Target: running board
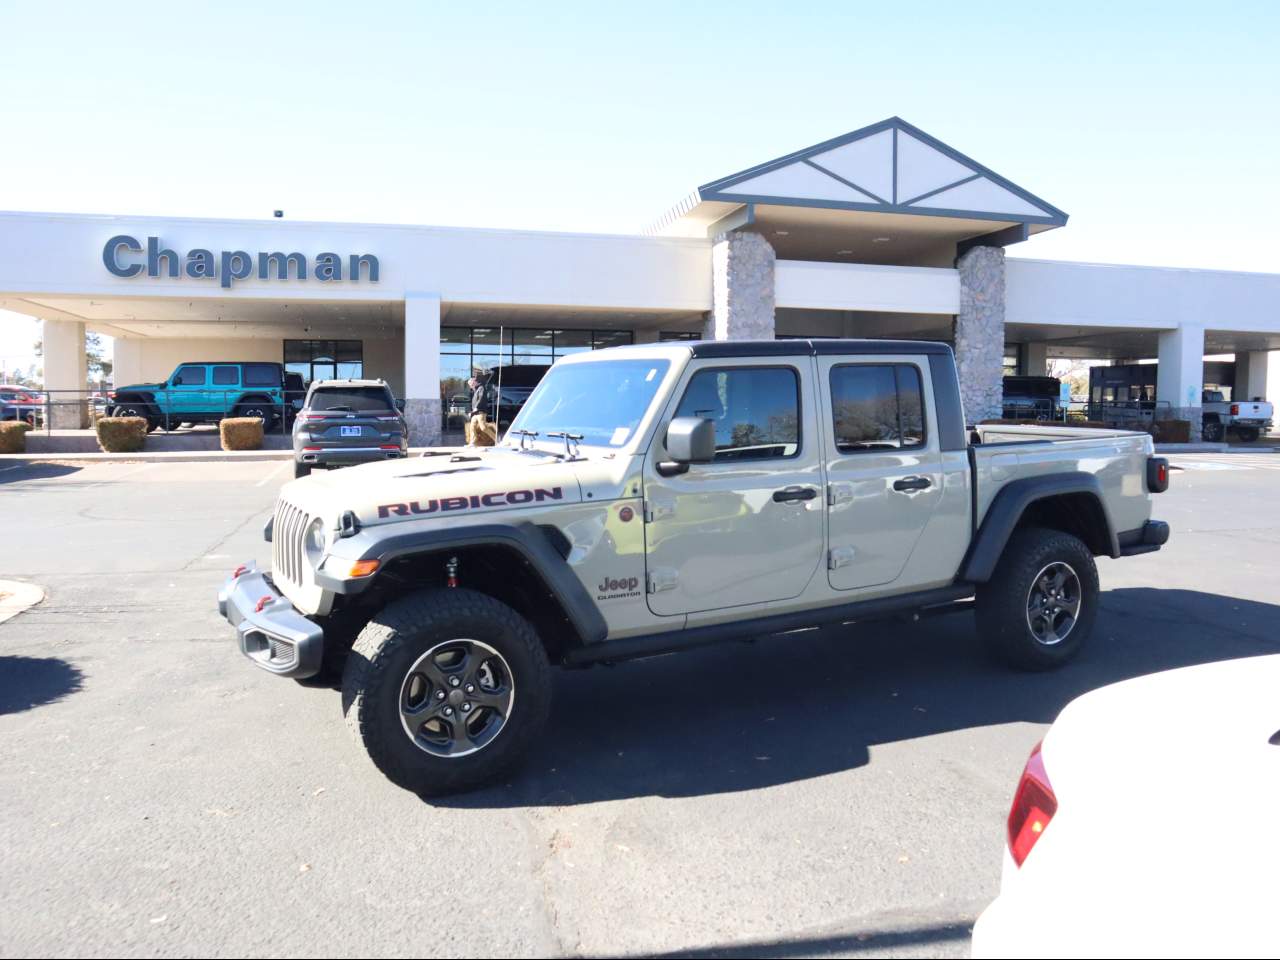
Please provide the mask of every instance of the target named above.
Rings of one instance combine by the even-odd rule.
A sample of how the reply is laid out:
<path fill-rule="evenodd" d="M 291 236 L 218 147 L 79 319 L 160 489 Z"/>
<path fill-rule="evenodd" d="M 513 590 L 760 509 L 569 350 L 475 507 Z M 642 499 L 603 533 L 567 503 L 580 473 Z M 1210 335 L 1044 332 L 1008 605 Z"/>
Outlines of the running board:
<path fill-rule="evenodd" d="M 739 640 L 785 633 L 812 627 L 886 618 L 905 613 L 946 612 L 945 607 L 956 602 L 971 599 L 976 593 L 971 584 L 960 584 L 942 588 L 788 613 L 741 621 L 715 624 L 605 641 L 587 646 L 571 648 L 564 653 L 564 666 L 580 666 L 654 656 L 729 640 Z"/>

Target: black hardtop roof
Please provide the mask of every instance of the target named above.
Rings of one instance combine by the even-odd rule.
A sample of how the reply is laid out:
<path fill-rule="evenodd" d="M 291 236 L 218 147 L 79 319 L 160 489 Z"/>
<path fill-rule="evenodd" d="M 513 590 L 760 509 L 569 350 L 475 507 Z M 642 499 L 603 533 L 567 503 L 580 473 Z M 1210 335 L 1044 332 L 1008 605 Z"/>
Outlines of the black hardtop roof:
<path fill-rule="evenodd" d="M 688 344 L 695 358 L 721 358 L 843 355 L 847 354 L 866 355 L 922 354 L 948 356 L 952 353 L 950 345 L 939 341 L 867 339 L 814 339 L 711 341 L 695 341 Z"/>
<path fill-rule="evenodd" d="M 182 361 L 176 366 L 197 365 L 218 365 L 241 366 L 252 364 L 261 365 L 269 365 L 279 367 L 283 366 L 281 363 L 272 361 L 252 360 L 248 361 L 244 360 L 194 360 L 190 361 Z"/>

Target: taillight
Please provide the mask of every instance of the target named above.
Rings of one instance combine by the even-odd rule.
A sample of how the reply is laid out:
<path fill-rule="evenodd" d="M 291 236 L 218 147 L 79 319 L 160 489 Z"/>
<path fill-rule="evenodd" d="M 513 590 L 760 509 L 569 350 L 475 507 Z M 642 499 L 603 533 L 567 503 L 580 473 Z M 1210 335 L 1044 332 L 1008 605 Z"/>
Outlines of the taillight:
<path fill-rule="evenodd" d="M 1033 750 L 1026 764 L 1017 788 L 1007 821 L 1009 850 L 1016 864 L 1020 867 L 1049 824 L 1057 809 L 1057 802 L 1044 765 L 1040 742 Z"/>
<path fill-rule="evenodd" d="M 1149 457 L 1147 463 L 1147 488 L 1150 493 L 1161 493 L 1167 491 L 1169 484 L 1169 466 L 1166 458 Z"/>
<path fill-rule="evenodd" d="M 329 415 L 325 413 L 307 413 L 302 417 L 307 421 L 327 419 Z"/>
<path fill-rule="evenodd" d="M 1235 416 L 1239 416 L 1239 404 L 1232 404 L 1230 411 L 1231 415 Z"/>

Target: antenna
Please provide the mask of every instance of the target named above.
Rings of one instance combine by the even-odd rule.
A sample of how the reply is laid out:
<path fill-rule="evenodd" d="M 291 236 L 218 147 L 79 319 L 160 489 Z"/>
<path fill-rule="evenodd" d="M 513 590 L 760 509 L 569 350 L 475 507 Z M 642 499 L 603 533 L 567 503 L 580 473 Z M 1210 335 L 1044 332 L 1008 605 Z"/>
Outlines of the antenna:
<path fill-rule="evenodd" d="M 495 438 L 501 429 L 500 418 L 500 413 L 502 397 L 503 355 L 504 326 L 500 324 L 499 345 L 499 357 L 497 397 L 495 401 L 495 413 L 494 417 L 495 425 Z M 522 447 L 524 442 L 522 437 Z"/>

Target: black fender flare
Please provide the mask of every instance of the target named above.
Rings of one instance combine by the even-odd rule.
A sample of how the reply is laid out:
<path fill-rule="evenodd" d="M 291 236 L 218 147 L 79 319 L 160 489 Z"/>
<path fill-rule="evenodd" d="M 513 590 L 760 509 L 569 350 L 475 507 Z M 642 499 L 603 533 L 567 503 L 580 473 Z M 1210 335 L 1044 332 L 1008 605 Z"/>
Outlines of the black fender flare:
<path fill-rule="evenodd" d="M 248 404 L 255 404 L 267 407 L 275 415 L 279 415 L 274 411 L 282 405 L 274 401 L 267 395 L 259 393 L 245 393 L 238 397 L 234 402 L 229 405 L 229 409 L 233 411 L 242 406 Z"/>
<path fill-rule="evenodd" d="M 1101 483 L 1095 475 L 1082 472 L 1069 472 L 1013 480 L 1000 490 L 989 507 L 962 564 L 958 579 L 963 582 L 982 583 L 989 581 L 1009 539 L 1026 511 L 1035 502 L 1063 495 L 1083 494 L 1096 500 L 1099 513 L 1105 525 L 1104 540 L 1109 546 L 1108 555 L 1114 558 L 1121 555 L 1118 539 L 1105 505 Z"/>
<path fill-rule="evenodd" d="M 112 410 L 120 406 L 131 405 L 145 408 L 146 416 L 159 419 L 162 415 L 160 409 L 156 402 L 153 394 L 142 392 L 130 392 L 122 396 L 118 393 L 112 401 Z"/>
<path fill-rule="evenodd" d="M 607 624 L 591 595 L 544 533 L 531 522 L 479 524 L 387 534 L 387 525 L 367 528 L 351 539 L 359 560 L 378 559 L 382 570 L 390 561 L 416 555 L 470 547 L 495 546 L 514 551 L 535 570 L 559 602 L 584 645 L 602 642 L 608 634 Z M 376 580 L 376 576 L 358 580 L 343 580 L 317 572 L 317 582 L 325 589 L 347 595 L 363 592 Z M 343 550 L 344 557 L 352 557 L 351 550 Z"/>

